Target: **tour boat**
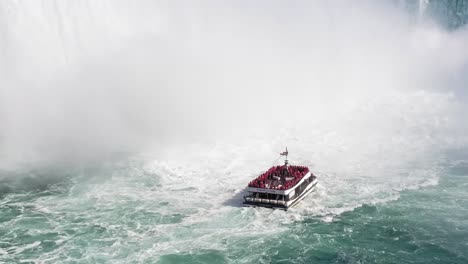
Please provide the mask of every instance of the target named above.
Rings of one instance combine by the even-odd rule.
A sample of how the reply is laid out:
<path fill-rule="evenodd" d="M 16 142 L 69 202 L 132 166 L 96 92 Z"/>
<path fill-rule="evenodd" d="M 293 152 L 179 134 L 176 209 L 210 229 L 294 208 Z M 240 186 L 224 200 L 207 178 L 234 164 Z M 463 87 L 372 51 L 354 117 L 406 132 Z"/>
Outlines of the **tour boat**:
<path fill-rule="evenodd" d="M 244 196 L 244 206 L 257 206 L 282 209 L 286 210 L 295 205 L 313 190 L 317 184 L 318 181 L 316 176 L 305 166 L 288 165 L 288 152 L 286 147 L 286 151 L 279 155 L 286 156 L 284 165 L 280 166 L 274 166 L 249 183 L 247 189 L 248 195 Z"/>

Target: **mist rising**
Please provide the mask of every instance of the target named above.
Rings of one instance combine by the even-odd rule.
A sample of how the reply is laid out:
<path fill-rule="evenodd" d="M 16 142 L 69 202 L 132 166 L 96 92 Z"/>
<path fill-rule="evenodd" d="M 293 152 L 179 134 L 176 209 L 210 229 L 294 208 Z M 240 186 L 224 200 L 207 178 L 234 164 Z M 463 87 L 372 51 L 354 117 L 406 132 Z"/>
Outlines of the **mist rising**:
<path fill-rule="evenodd" d="M 365 157 L 376 153 L 420 155 L 430 147 L 448 144 L 462 144 L 466 130 L 460 114 L 465 108 L 464 86 L 468 59 L 468 32 L 464 28 L 449 32 L 424 15 L 416 16 L 393 2 L 362 1 L 351 3 L 340 1 L 306 2 L 258 2 L 242 1 L 228 4 L 215 1 L 204 1 L 198 4 L 181 1 L 155 2 L 151 1 L 100 1 L 56 2 L 12 1 L 0 4 L 0 57 L 0 152 L 3 166 L 39 161 L 53 162 L 102 158 L 116 152 L 145 152 L 160 153 L 177 146 L 221 142 L 236 144 L 257 144 L 254 139 L 273 141 L 279 146 L 312 147 L 316 153 L 327 153 L 335 149 L 333 157 L 345 160 Z"/>

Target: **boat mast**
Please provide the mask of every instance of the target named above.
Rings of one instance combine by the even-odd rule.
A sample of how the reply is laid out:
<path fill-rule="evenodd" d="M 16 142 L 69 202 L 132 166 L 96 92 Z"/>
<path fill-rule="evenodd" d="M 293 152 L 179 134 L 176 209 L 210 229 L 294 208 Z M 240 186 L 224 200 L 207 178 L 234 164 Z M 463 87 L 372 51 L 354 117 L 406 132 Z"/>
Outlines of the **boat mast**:
<path fill-rule="evenodd" d="M 280 155 L 285 156 L 285 161 L 284 165 L 287 170 L 288 166 L 288 150 L 286 146 L 286 151 L 281 153 L 280 154 Z"/>

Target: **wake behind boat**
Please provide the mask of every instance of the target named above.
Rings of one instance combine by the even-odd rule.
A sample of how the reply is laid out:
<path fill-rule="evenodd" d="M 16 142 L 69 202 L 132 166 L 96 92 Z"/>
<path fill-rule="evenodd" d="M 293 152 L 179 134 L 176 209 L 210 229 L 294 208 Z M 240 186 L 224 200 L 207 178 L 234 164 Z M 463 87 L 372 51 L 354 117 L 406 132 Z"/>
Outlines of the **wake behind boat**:
<path fill-rule="evenodd" d="M 244 206 L 259 206 L 273 208 L 287 209 L 295 205 L 314 189 L 318 181 L 316 176 L 305 166 L 296 166 L 288 164 L 288 150 L 280 154 L 286 157 L 284 165 L 280 166 L 274 166 L 250 182 L 247 189 L 249 193 L 248 195 L 244 196 Z"/>

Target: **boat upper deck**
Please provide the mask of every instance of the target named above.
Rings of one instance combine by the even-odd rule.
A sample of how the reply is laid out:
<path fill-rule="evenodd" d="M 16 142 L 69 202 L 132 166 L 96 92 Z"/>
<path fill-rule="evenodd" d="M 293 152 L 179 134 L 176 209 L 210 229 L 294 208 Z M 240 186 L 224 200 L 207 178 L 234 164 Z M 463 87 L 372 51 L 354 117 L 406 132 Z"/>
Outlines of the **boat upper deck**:
<path fill-rule="evenodd" d="M 282 165 L 284 166 L 275 166 L 271 168 L 267 171 L 259 176 L 248 184 L 248 187 L 269 189 L 280 190 L 287 190 L 295 185 L 309 172 L 309 168 L 304 166 Z"/>

